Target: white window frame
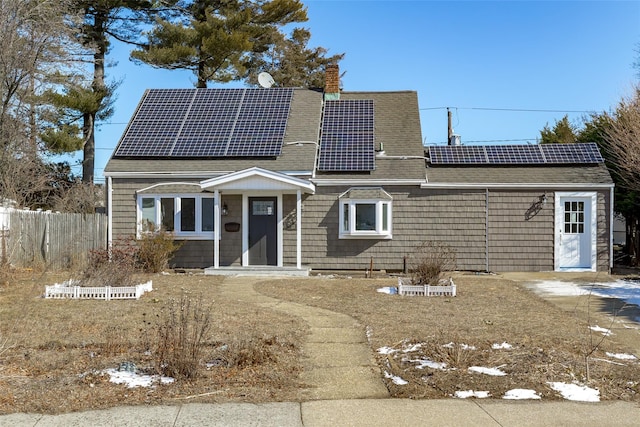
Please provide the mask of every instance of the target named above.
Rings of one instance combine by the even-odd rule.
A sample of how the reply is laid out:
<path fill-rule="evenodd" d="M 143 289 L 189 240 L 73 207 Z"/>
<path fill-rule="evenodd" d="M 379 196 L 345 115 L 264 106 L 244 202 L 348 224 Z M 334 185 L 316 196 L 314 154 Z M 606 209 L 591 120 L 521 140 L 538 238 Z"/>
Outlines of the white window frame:
<path fill-rule="evenodd" d="M 339 205 L 339 239 L 392 239 L 392 200 L 368 199 L 341 199 Z M 356 230 L 356 206 L 362 204 L 375 204 L 375 230 Z M 383 211 L 385 204 L 387 208 L 387 215 L 386 228 L 383 222 Z M 347 227 L 345 229 L 345 206 L 348 207 Z"/>
<path fill-rule="evenodd" d="M 213 240 L 215 231 L 202 231 L 202 203 L 203 199 L 214 199 L 215 195 L 201 194 L 141 194 L 137 196 L 137 221 L 136 234 L 139 239 L 143 233 L 142 226 L 142 205 L 143 199 L 154 199 L 155 226 L 158 230 L 161 223 L 161 199 L 174 199 L 174 226 L 173 235 L 177 238 L 188 240 Z M 188 199 L 195 199 L 195 231 L 181 231 L 181 201 L 183 198 Z"/>

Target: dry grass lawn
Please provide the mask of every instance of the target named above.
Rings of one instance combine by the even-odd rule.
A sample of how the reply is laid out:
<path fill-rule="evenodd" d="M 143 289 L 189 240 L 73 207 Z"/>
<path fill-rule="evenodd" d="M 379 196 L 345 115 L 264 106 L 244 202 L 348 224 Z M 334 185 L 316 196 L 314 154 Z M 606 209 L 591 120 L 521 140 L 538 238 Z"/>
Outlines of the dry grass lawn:
<path fill-rule="evenodd" d="M 300 318 L 226 298 L 219 291 L 222 277 L 184 274 L 152 275 L 154 290 L 137 301 L 80 301 L 43 299 L 44 286 L 67 279 L 62 275 L 23 274 L 0 286 L 0 413 L 25 412 L 59 413 L 119 405 L 243 401 L 254 402 L 300 400 L 301 349 L 309 328 Z M 546 385 L 546 381 L 587 382 L 585 355 L 601 335 L 588 332 L 585 315 L 564 311 L 511 281 L 490 277 L 463 275 L 456 278 L 459 295 L 455 298 L 398 297 L 375 292 L 379 287 L 395 285 L 394 279 L 321 278 L 270 280 L 255 285 L 259 293 L 351 315 L 365 327 L 382 371 L 401 377 L 409 383 L 401 387 L 384 378 L 393 397 L 440 398 L 451 396 L 456 390 L 488 390 L 495 398 L 512 388 L 533 388 L 545 399 L 560 398 Z M 212 329 L 206 339 L 198 376 L 192 380 L 146 388 L 131 389 L 111 383 L 102 370 L 116 367 L 123 362 L 133 362 L 141 370 L 152 373 L 153 359 L 147 348 L 154 335 L 154 327 L 166 302 L 184 295 L 203 296 L 211 308 Z M 598 388 L 603 399 L 640 400 L 639 365 L 637 361 L 611 361 L 604 352 L 626 353 L 632 350 L 614 337 L 605 339 L 590 357 L 590 386 Z M 451 370 L 417 369 L 414 360 L 424 358 L 446 363 Z M 509 375 L 497 377 L 467 372 L 469 366 L 498 367 Z M 379 347 L 407 348 L 415 343 L 422 345 L 412 353 L 378 354 Z M 492 343 L 511 343 L 512 350 L 492 350 Z M 476 347 L 472 351 L 459 344 Z"/>

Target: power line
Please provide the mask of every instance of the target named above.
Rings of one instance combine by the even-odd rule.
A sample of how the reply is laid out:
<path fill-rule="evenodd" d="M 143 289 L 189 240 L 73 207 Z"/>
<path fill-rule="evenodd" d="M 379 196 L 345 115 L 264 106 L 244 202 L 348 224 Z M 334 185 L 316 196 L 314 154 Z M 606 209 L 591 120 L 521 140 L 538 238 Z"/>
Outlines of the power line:
<path fill-rule="evenodd" d="M 596 110 L 572 110 L 550 109 L 535 109 L 513 108 L 504 108 L 482 107 L 427 107 L 418 109 L 422 111 L 429 110 L 449 109 L 464 110 L 496 111 L 515 112 L 529 112 L 552 113 L 592 113 Z"/>
<path fill-rule="evenodd" d="M 488 143 L 511 142 L 524 142 L 535 141 L 539 138 L 533 138 L 511 139 L 505 139 L 483 140 L 465 140 L 464 142 L 465 144 L 472 143 Z M 431 143 L 426 144 L 428 145 L 443 144 L 447 144 L 446 140 L 441 142 Z"/>

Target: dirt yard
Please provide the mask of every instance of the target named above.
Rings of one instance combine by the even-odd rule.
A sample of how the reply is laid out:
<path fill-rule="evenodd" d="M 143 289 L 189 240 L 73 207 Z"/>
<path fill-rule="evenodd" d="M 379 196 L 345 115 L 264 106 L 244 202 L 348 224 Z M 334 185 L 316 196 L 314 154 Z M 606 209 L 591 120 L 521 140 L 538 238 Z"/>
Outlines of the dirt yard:
<path fill-rule="evenodd" d="M 43 299 L 44 286 L 68 279 L 63 275 L 22 274 L 0 288 L 0 413 L 25 412 L 57 413 L 124 405 L 193 402 L 241 402 L 294 401 L 301 400 L 301 349 L 309 327 L 298 318 L 223 296 L 220 290 L 223 277 L 181 274 L 152 275 L 154 290 L 137 301 L 80 301 Z M 461 275 L 456 278 L 458 297 L 403 297 L 376 292 L 380 288 L 397 284 L 395 278 L 365 279 L 338 277 L 266 280 L 255 287 L 265 295 L 347 314 L 363 325 L 391 396 L 417 398 L 448 398 L 459 390 L 483 390 L 498 398 L 511 388 L 535 389 L 543 399 L 561 399 L 546 383 L 553 381 L 577 381 L 598 389 L 602 399 L 640 401 L 640 365 L 637 360 L 614 360 L 606 354 L 637 354 L 639 331 L 605 337 L 587 327 L 594 322 L 614 330 L 620 327 L 603 306 L 586 312 L 577 306 L 561 308 L 512 281 L 493 276 Z M 135 364 L 139 372 L 153 374 L 153 353 L 149 351 L 165 303 L 184 294 L 202 296 L 211 309 L 212 329 L 204 341 L 205 347 L 196 378 L 152 387 L 129 388 L 110 382 L 104 371 L 128 362 Z M 491 376 L 467 371 L 472 366 L 499 368 L 506 376 Z M 446 369 L 418 368 L 417 361 L 446 362 Z M 406 385 L 395 384 L 394 376 L 407 381 Z M 386 355 L 377 350 L 382 348 L 395 349 Z M 493 348 L 506 342 L 511 348 Z"/>

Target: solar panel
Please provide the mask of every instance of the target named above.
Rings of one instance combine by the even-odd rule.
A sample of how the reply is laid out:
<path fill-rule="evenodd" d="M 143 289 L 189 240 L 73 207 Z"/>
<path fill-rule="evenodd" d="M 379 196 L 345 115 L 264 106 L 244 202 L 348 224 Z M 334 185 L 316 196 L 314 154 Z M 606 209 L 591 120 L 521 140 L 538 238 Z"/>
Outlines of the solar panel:
<path fill-rule="evenodd" d="M 116 149 L 115 156 L 142 157 L 233 157 L 278 156 L 281 152 L 293 91 L 289 87 L 268 89 L 214 89 L 150 90 L 144 96 L 138 109 Z"/>
<path fill-rule="evenodd" d="M 282 148 L 282 142 L 286 128 L 287 120 L 289 113 L 292 90 L 272 92 L 257 89 L 246 93 L 235 126 L 234 131 L 225 154 L 229 156 L 245 156 L 249 155 L 262 156 L 278 156 Z"/>
<path fill-rule="evenodd" d="M 486 146 L 485 149 L 486 150 L 488 163 L 493 164 L 533 164 L 544 163 L 544 158 L 538 145 L 510 145 L 508 146 Z"/>
<path fill-rule="evenodd" d="M 193 99 L 193 90 L 187 89 L 170 89 L 168 90 L 151 90 L 146 92 L 115 152 L 115 156 L 166 156 L 170 155 L 174 142 L 179 133 L 183 120 Z"/>
<path fill-rule="evenodd" d="M 594 143 L 587 143 L 583 144 L 541 144 L 540 146 L 547 163 L 563 164 L 570 163 L 603 163 L 604 160 L 596 144 Z"/>
<path fill-rule="evenodd" d="M 437 146 L 429 147 L 430 164 L 473 164 L 518 165 L 563 164 L 595 164 L 604 162 L 596 143 L 571 143 L 567 144 L 514 145 L 496 146 Z"/>
<path fill-rule="evenodd" d="M 375 169 L 374 132 L 374 100 L 336 100 L 334 101 L 326 101 L 321 126 L 320 154 L 317 168 L 322 171 L 370 171 Z"/>
<path fill-rule="evenodd" d="M 435 164 L 478 164 L 487 163 L 487 156 L 483 146 L 438 146 L 436 147 L 430 147 L 430 154 L 431 162 Z"/>

